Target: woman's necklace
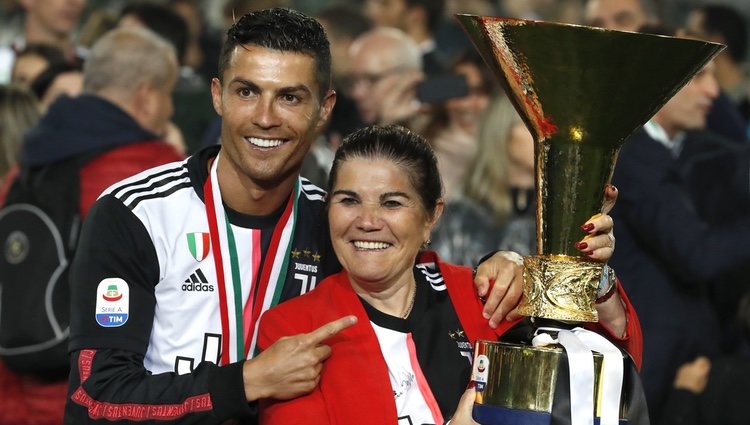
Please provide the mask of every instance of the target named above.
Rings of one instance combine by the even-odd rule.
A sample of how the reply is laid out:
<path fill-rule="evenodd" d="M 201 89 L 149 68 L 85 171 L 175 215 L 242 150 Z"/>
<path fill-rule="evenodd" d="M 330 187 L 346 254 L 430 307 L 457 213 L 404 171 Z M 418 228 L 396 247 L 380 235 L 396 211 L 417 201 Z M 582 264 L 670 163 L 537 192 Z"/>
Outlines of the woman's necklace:
<path fill-rule="evenodd" d="M 415 302 L 416 294 L 416 285 L 415 283 L 413 292 L 411 294 L 411 299 L 408 307 L 404 313 L 401 317 L 402 319 L 406 319 L 409 315 L 413 308 Z"/>

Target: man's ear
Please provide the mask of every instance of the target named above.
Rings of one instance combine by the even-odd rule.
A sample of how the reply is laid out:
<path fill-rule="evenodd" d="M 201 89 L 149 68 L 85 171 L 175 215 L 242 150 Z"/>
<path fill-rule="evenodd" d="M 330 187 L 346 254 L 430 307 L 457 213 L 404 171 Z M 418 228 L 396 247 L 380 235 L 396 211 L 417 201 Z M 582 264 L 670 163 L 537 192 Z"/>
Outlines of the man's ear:
<path fill-rule="evenodd" d="M 216 112 L 220 117 L 222 114 L 222 107 L 221 109 L 222 101 L 222 86 L 220 80 L 217 78 L 213 78 L 211 82 L 211 89 L 212 103 Z"/>
<path fill-rule="evenodd" d="M 136 88 L 130 98 L 131 112 L 138 123 L 145 128 L 149 128 L 149 124 L 153 115 L 158 112 L 153 110 L 159 106 L 155 101 L 154 93 L 155 89 L 148 83 L 141 83 Z"/>
<path fill-rule="evenodd" d="M 321 102 L 321 106 L 319 112 L 319 119 L 316 128 L 320 131 L 327 125 L 331 115 L 333 109 L 335 105 L 337 96 L 335 91 L 330 88 Z"/>

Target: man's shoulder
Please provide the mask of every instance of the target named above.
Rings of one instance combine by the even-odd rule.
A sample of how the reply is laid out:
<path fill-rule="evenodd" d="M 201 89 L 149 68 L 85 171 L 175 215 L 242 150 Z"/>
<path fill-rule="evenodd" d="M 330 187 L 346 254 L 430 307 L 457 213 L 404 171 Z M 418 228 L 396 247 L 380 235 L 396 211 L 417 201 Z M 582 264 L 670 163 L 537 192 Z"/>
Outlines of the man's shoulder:
<path fill-rule="evenodd" d="M 140 202 L 144 200 L 162 198 L 174 193 L 178 190 L 186 188 L 193 188 L 187 160 L 182 160 L 161 164 L 144 170 L 118 181 L 103 191 L 101 196 L 110 195 L 118 199 L 127 206 L 132 209 Z"/>

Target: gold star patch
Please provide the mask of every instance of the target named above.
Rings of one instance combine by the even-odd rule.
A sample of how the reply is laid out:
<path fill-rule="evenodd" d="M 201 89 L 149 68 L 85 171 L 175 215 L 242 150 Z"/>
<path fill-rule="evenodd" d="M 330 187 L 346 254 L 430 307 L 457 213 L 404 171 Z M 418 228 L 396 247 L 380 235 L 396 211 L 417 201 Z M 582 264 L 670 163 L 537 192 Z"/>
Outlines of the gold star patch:
<path fill-rule="evenodd" d="M 291 252 L 292 257 L 296 259 L 297 258 L 299 258 L 301 253 L 295 249 Z"/>
<path fill-rule="evenodd" d="M 320 259 L 321 257 L 319 253 L 315 252 L 312 257 L 314 262 L 320 262 Z"/>

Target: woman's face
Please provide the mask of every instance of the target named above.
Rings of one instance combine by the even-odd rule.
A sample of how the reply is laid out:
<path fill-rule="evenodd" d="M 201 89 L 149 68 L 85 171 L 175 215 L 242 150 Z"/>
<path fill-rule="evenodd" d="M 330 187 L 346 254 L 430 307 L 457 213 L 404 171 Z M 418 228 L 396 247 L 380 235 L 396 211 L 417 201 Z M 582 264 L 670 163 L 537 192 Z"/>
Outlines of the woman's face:
<path fill-rule="evenodd" d="M 348 271 L 353 284 L 369 291 L 387 288 L 404 279 L 411 279 L 414 260 L 422 244 L 428 240 L 434 221 L 429 218 L 419 195 L 410 182 L 408 173 L 403 167 L 385 159 L 374 159 L 352 158 L 340 164 L 337 179 L 331 191 L 328 214 L 331 237 L 336 254 L 343 267 Z"/>
<path fill-rule="evenodd" d="M 464 97 L 447 100 L 445 105 L 451 124 L 458 127 L 468 134 L 472 135 L 476 134 L 480 118 L 489 105 L 489 95 L 486 91 L 485 84 L 481 71 L 476 65 L 469 63 L 463 63 L 456 66 L 454 72 L 466 77 L 468 89 L 468 94 Z"/>

